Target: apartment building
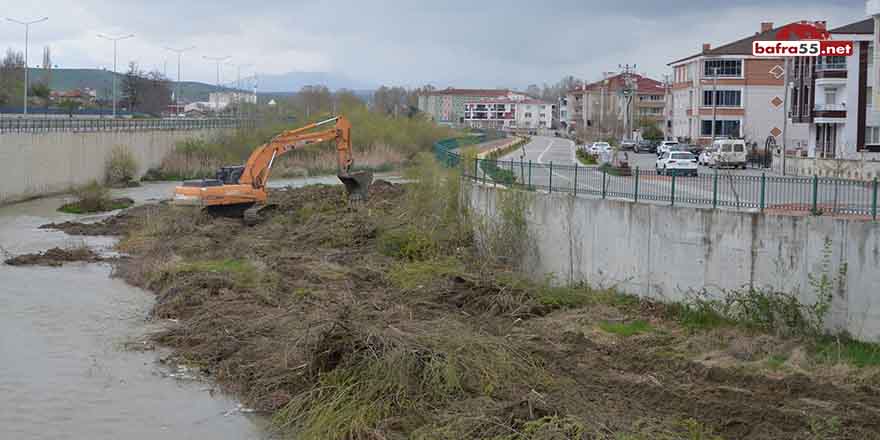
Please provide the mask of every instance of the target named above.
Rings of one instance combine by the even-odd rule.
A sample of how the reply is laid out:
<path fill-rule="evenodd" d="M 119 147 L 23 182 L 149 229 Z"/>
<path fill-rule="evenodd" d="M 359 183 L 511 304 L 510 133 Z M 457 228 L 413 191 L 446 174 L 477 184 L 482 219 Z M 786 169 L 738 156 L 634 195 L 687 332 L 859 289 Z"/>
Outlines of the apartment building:
<path fill-rule="evenodd" d="M 831 40 L 854 41 L 854 55 L 845 57 L 795 57 L 790 62 L 792 83 L 790 112 L 792 124 L 807 125 L 809 133 L 806 149 L 794 153 L 812 158 L 827 159 L 880 159 L 880 112 L 875 111 L 874 102 L 877 86 L 877 73 L 874 50 L 876 38 L 874 17 L 831 30 Z"/>
<path fill-rule="evenodd" d="M 556 109 L 554 104 L 531 98 L 514 96 L 516 97 L 485 98 L 464 102 L 464 125 L 475 128 L 486 128 L 512 130 L 517 129 L 535 129 L 542 128 L 549 129 L 553 127 L 553 119 Z"/>
<path fill-rule="evenodd" d="M 438 90 L 421 94 L 418 98 L 418 109 L 427 114 L 436 122 L 451 125 L 465 125 L 465 102 L 475 102 L 485 99 L 516 98 L 528 98 L 524 94 L 505 89 L 460 89 L 449 88 L 442 90 Z"/>
<path fill-rule="evenodd" d="M 666 89 L 663 83 L 636 73 L 605 73 L 602 80 L 580 86 L 570 90 L 566 98 L 568 106 L 568 132 L 579 131 L 590 137 L 600 138 L 608 136 L 621 137 L 625 135 L 626 127 L 636 130 L 643 121 L 653 122 L 659 129 L 665 125 Z M 630 109 L 627 109 L 627 94 L 631 94 Z"/>
<path fill-rule="evenodd" d="M 669 63 L 672 69 L 671 126 L 670 130 L 672 137 L 701 144 L 710 144 L 713 135 L 738 138 L 764 146 L 768 137 L 772 137 L 780 145 L 784 129 L 789 145 L 807 145 L 808 129 L 805 124 L 785 128 L 784 93 L 784 58 L 761 58 L 752 56 L 752 43 L 756 40 L 775 40 L 778 28 L 774 28 L 773 23 L 766 22 L 761 24 L 756 33 L 742 39 L 713 48 L 710 44 L 703 44 L 701 52 Z M 817 26 L 824 27 L 825 22 L 816 22 Z"/>

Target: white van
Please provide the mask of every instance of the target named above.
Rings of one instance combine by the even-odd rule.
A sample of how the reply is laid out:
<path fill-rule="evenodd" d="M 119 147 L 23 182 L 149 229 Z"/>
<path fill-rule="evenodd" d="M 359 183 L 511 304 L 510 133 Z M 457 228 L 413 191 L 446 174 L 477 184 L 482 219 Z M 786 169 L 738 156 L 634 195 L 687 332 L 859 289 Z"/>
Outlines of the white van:
<path fill-rule="evenodd" d="M 712 146 L 713 152 L 709 161 L 710 166 L 721 167 L 746 168 L 747 160 L 745 140 L 727 139 L 716 140 Z"/>

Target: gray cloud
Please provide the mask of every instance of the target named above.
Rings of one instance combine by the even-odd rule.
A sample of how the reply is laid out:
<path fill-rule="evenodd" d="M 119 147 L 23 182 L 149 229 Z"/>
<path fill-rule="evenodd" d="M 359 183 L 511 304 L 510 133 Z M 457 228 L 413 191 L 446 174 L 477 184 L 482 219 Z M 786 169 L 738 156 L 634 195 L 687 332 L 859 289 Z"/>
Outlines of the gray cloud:
<path fill-rule="evenodd" d="M 235 63 L 254 64 L 257 71 L 272 73 L 292 71 L 330 71 L 375 84 L 390 83 L 414 86 L 426 83 L 479 87 L 520 86 L 533 82 L 554 81 L 566 74 L 592 79 L 622 63 L 637 63 L 640 70 L 656 77 L 668 72 L 666 62 L 697 52 L 703 42 L 722 44 L 757 31 L 760 21 L 786 22 L 802 19 L 825 19 L 833 27 L 864 18 L 862 0 L 757 1 L 743 0 L 725 2 L 633 0 L 629 1 L 558 0 L 550 2 L 518 0 L 448 0 L 444 1 L 398 0 L 303 0 L 238 2 L 153 0 L 149 2 L 116 0 L 42 1 L 36 5 L 4 0 L 3 13 L 20 18 L 48 15 L 51 19 L 32 28 L 30 64 L 38 63 L 40 46 L 51 45 L 56 63 L 68 67 L 108 67 L 112 61 L 112 45 L 95 37 L 98 32 L 113 33 L 134 32 L 138 37 L 120 44 L 120 65 L 134 59 L 147 68 L 168 68 L 172 72 L 177 59 L 161 48 L 167 45 L 181 46 L 196 45 L 199 49 L 185 58 L 185 78 L 214 82 L 214 66 L 201 55 L 230 55 Z M 21 47 L 21 28 L 7 23 L 0 26 L 0 40 L 13 47 Z M 224 77 L 231 80 L 234 69 L 226 66 Z"/>

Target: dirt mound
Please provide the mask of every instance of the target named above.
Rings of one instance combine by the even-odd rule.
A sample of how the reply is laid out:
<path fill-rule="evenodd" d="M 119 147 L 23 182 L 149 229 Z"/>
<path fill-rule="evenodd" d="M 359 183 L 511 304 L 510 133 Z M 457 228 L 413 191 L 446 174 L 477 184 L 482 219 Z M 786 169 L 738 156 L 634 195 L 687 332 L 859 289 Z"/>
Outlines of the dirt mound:
<path fill-rule="evenodd" d="M 80 236 L 116 236 L 123 235 L 125 231 L 129 230 L 134 226 L 133 223 L 138 221 L 153 212 L 159 209 L 159 205 L 146 205 L 132 208 L 98 222 L 88 223 L 73 222 L 69 221 L 60 223 L 51 223 L 40 226 L 40 229 L 46 229 L 59 230 L 69 235 Z"/>
<path fill-rule="evenodd" d="M 55 247 L 43 252 L 21 255 L 5 260 L 5 264 L 13 266 L 32 266 L 36 265 L 45 266 L 58 267 L 69 262 L 100 262 L 105 260 L 103 258 L 87 247 L 81 247 L 68 249 L 64 249 Z"/>

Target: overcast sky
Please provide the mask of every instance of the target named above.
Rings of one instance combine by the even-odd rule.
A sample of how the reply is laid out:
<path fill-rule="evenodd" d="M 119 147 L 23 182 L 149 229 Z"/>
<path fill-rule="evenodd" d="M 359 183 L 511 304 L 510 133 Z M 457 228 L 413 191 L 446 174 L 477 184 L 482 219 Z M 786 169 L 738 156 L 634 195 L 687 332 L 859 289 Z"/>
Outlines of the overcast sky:
<path fill-rule="evenodd" d="M 0 13 L 23 21 L 48 15 L 49 20 L 31 27 L 29 65 L 40 64 L 43 46 L 50 45 L 54 64 L 64 67 L 112 68 L 112 43 L 96 38 L 97 33 L 116 34 L 134 33 L 137 37 L 119 43 L 119 70 L 133 59 L 149 70 L 166 66 L 170 77 L 176 76 L 176 56 L 164 50 L 162 46 L 198 46 L 184 58 L 184 79 L 215 82 L 215 66 L 202 56 L 231 56 L 234 63 L 255 65 L 243 72 L 282 73 L 293 71 L 317 71 L 337 73 L 368 83 L 414 86 L 430 83 L 440 87 L 522 87 L 530 83 L 554 82 L 568 74 L 592 80 L 624 63 L 636 63 L 639 71 L 658 78 L 669 71 L 665 63 L 698 52 L 705 41 L 717 45 L 756 33 L 762 20 L 778 24 L 802 19 L 827 20 L 831 28 L 865 18 L 863 0 L 730 0 L 726 1 L 678 0 L 428 0 L 261 0 L 232 2 L 215 0 L 0 0 Z M 24 28 L 4 20 L 0 25 L 0 46 L 23 49 Z M 224 67 L 225 80 L 235 77 L 235 67 Z"/>

